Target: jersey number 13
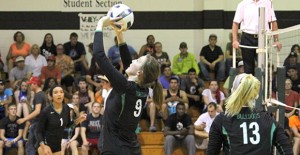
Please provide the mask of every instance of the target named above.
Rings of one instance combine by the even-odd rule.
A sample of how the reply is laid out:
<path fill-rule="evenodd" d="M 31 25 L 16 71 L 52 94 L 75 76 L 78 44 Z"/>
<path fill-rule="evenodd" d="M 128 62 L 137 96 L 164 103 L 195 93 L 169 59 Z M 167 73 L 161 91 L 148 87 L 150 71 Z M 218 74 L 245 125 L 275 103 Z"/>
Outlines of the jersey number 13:
<path fill-rule="evenodd" d="M 259 126 L 257 122 L 251 122 L 248 127 L 247 122 L 245 122 L 240 125 L 240 129 L 241 127 L 243 131 L 243 144 L 248 144 L 250 140 L 251 145 L 252 144 L 258 144 L 260 141 Z M 250 137 L 248 136 L 248 132 L 246 131 L 251 130 L 253 135 L 254 136 Z"/>

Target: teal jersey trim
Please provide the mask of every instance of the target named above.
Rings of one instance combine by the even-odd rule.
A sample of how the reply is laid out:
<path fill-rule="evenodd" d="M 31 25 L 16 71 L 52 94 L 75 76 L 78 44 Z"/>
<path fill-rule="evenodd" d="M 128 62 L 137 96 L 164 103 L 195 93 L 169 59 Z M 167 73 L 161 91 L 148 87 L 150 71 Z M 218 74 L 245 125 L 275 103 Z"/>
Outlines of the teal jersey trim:
<path fill-rule="evenodd" d="M 229 152 L 231 150 L 230 141 L 228 134 L 228 133 L 224 127 L 223 125 L 222 127 L 222 134 L 225 135 L 228 142 L 229 148 Z"/>
<path fill-rule="evenodd" d="M 121 97 L 121 105 L 122 103 L 121 107 L 122 105 L 121 111 L 119 115 L 119 119 L 120 118 L 123 112 L 125 104 L 125 94 L 122 94 Z"/>
<path fill-rule="evenodd" d="M 271 142 L 270 146 L 272 146 L 274 133 L 276 129 L 276 127 L 274 123 L 272 123 L 271 131 L 270 136 L 270 144 Z"/>

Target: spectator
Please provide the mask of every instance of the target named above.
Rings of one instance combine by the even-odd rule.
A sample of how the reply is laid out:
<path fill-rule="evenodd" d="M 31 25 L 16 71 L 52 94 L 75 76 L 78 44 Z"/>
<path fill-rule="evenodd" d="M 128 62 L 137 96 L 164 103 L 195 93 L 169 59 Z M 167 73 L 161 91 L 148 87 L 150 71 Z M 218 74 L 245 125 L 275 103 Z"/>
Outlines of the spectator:
<path fill-rule="evenodd" d="M 40 54 L 40 49 L 38 45 L 37 44 L 33 44 L 35 45 L 32 45 L 31 50 L 31 54 L 25 58 L 25 65 L 29 66 L 31 68 L 32 72 L 32 76 L 40 76 L 42 67 L 45 66 L 47 66 L 47 62 L 45 58 L 45 57 Z"/>
<path fill-rule="evenodd" d="M 20 83 L 17 90 L 14 92 L 14 96 L 17 107 L 17 116 L 19 117 L 24 116 L 22 117 L 26 117 L 28 116 L 32 106 L 34 96 L 34 92 L 30 90 L 27 83 L 27 79 L 23 79 Z"/>
<path fill-rule="evenodd" d="M 182 79 L 187 75 L 188 71 L 190 68 L 194 68 L 196 71 L 197 76 L 199 73 L 199 69 L 197 63 L 197 61 L 194 55 L 186 50 L 188 50 L 187 44 L 185 42 L 181 42 L 179 47 L 180 53 L 174 56 L 173 59 L 173 63 L 172 72 L 176 75 L 177 75 Z"/>
<path fill-rule="evenodd" d="M 159 78 L 160 82 L 161 83 L 163 88 L 165 89 L 169 89 L 170 85 L 169 81 L 171 77 L 177 77 L 179 80 L 179 77 L 175 75 L 172 74 L 171 67 L 169 66 L 162 66 L 162 71 L 163 71 Z"/>
<path fill-rule="evenodd" d="M 300 48 L 299 44 L 294 44 L 291 48 L 291 53 L 294 52 L 297 56 L 297 61 L 299 64 L 300 60 Z M 288 62 L 289 56 L 284 60 L 284 64 L 286 64 Z"/>
<path fill-rule="evenodd" d="M 203 112 L 206 112 L 207 110 L 207 105 L 211 102 L 217 103 L 218 106 L 217 111 L 219 112 L 223 112 L 223 105 L 225 98 L 224 93 L 219 89 L 219 85 L 218 82 L 213 80 L 209 82 L 209 88 L 204 90 L 202 93 L 202 95 L 204 103 L 204 108 Z"/>
<path fill-rule="evenodd" d="M 225 96 L 229 96 L 230 90 L 229 88 L 230 76 L 228 77 L 227 78 L 223 86 L 223 89 Z M 239 60 L 237 67 L 238 67 L 237 70 L 237 75 L 244 73 L 244 65 L 242 59 L 240 62 Z"/>
<path fill-rule="evenodd" d="M 77 139 L 80 133 L 80 126 L 79 124 L 76 126 L 71 126 L 67 127 L 64 129 L 63 138 L 61 142 L 61 155 L 64 155 L 66 150 L 66 149 L 71 148 L 72 154 L 73 155 L 78 155 L 78 148 L 77 148 L 79 143 L 78 143 Z M 70 124 L 73 124 L 77 117 L 79 117 L 79 113 L 78 112 L 78 116 L 74 110 L 74 105 L 72 104 L 68 104 L 68 105 L 70 109 Z"/>
<path fill-rule="evenodd" d="M 24 150 L 22 137 L 24 126 L 24 124 L 17 124 L 17 120 L 20 118 L 16 115 L 17 109 L 17 108 L 15 104 L 10 103 L 8 106 L 8 116 L 1 120 L 0 131 L 0 139 L 1 137 L 0 144 L 0 154 L 2 155 L 3 153 L 3 148 L 7 148 L 16 147 L 18 148 L 18 155 L 24 155 Z"/>
<path fill-rule="evenodd" d="M 91 43 L 87 46 L 89 46 L 89 51 L 92 56 L 91 63 L 88 73 L 86 76 L 86 81 L 90 84 L 92 85 L 92 90 L 95 91 L 99 90 L 101 89 L 100 82 L 96 82 L 99 81 L 98 76 L 103 75 L 103 73 L 98 64 L 96 64 L 95 59 L 93 55 L 93 43 Z"/>
<path fill-rule="evenodd" d="M 117 40 L 117 38 L 115 35 L 114 39 L 115 45 L 113 45 L 113 46 L 109 48 L 108 53 L 108 57 L 112 63 L 115 67 L 117 69 L 122 73 L 124 70 L 123 64 L 121 59 L 120 56 L 119 48 Z M 131 55 L 133 59 L 136 59 L 137 58 L 137 54 L 135 50 L 132 46 L 128 45 L 127 46 Z"/>
<path fill-rule="evenodd" d="M 88 68 L 88 66 L 85 55 L 86 55 L 86 52 L 83 43 L 79 42 L 77 33 L 74 32 L 70 34 L 70 41 L 64 44 L 64 49 L 65 54 L 69 56 L 74 61 L 75 69 L 75 75 L 78 79 L 81 76 L 85 76 L 87 72 Z"/>
<path fill-rule="evenodd" d="M 88 86 L 85 78 L 80 78 L 79 81 L 78 86 L 79 90 L 74 93 L 78 94 L 79 98 L 80 98 L 79 105 L 80 109 L 78 110 L 81 112 L 91 113 L 91 110 L 92 106 L 91 108 L 92 103 L 96 102 L 95 101 L 94 94 L 94 92 L 88 89 Z"/>
<path fill-rule="evenodd" d="M 300 151 L 299 152 L 300 144 L 300 131 L 299 133 L 300 129 L 300 115 L 299 111 L 296 111 L 295 115 L 291 116 L 289 119 L 289 127 L 291 128 L 293 135 L 293 140 L 294 142 L 293 147 L 293 151 L 295 155 L 298 155 Z"/>
<path fill-rule="evenodd" d="M 16 63 L 16 67 L 13 68 L 9 73 L 9 78 L 10 84 L 12 88 L 15 88 L 15 85 L 24 78 L 30 79 L 30 78 L 32 74 L 32 72 L 29 66 L 25 65 L 24 60 L 25 60 L 23 56 L 18 56 L 20 57 L 17 57 L 15 61 Z"/>
<path fill-rule="evenodd" d="M 222 50 L 221 47 L 220 47 L 216 45 L 217 41 L 217 37 L 215 34 L 211 34 L 209 37 L 209 44 L 203 47 L 200 53 L 200 59 L 199 66 L 201 70 L 201 74 L 202 73 L 205 80 L 208 81 L 212 80 L 210 77 L 209 72 L 210 72 L 214 71 L 216 78 L 217 81 L 224 81 L 225 79 L 225 70 L 224 55 Z"/>
<path fill-rule="evenodd" d="M 189 155 L 195 155 L 196 153 L 195 145 L 194 132 L 194 128 L 192 122 L 191 117 L 185 113 L 186 109 L 184 103 L 181 102 L 176 105 L 176 113 L 169 115 L 164 129 L 165 141 L 165 145 L 164 147 L 165 151 L 165 155 L 172 155 L 175 146 L 184 146 L 187 150 Z"/>
<path fill-rule="evenodd" d="M 180 89 L 183 91 L 185 91 L 188 99 L 189 107 L 190 108 L 196 109 L 196 111 L 200 113 L 201 112 L 203 108 L 202 97 L 202 92 L 204 89 L 204 81 L 197 77 L 196 71 L 194 68 L 190 68 L 188 72 L 188 76 L 182 80 L 181 84 L 180 85 Z"/>
<path fill-rule="evenodd" d="M 55 56 L 57 55 L 56 46 L 54 43 L 53 35 L 50 33 L 46 33 L 48 34 L 45 34 L 43 43 L 41 47 L 40 46 L 41 55 L 43 55 L 46 59 L 50 56 L 52 55 Z"/>
<path fill-rule="evenodd" d="M 290 52 L 290 53 L 286 60 L 288 60 L 282 65 L 285 66 L 287 68 L 292 67 L 296 67 L 298 71 L 299 69 L 300 71 L 300 63 L 298 62 L 298 58 L 296 52 L 292 52 L 294 51 Z"/>
<path fill-rule="evenodd" d="M 213 122 L 215 118 L 219 113 L 217 111 L 217 104 L 213 102 L 210 102 L 207 106 L 207 112 L 201 114 L 194 124 L 195 130 L 196 141 L 196 148 L 203 150 L 207 149 L 207 147 L 209 139 L 209 133 L 211 125 Z M 202 141 L 201 146 L 200 143 L 197 143 L 198 141 Z"/>
<path fill-rule="evenodd" d="M 2 55 L 0 50 L 0 73 L 3 73 L 4 71 L 4 63 L 2 59 Z M 3 75 L 1 75 L 2 80 L 3 79 Z"/>
<path fill-rule="evenodd" d="M 232 32 L 229 33 L 229 37 L 230 43 L 229 41 L 226 45 L 225 57 L 226 63 L 225 76 L 228 77 L 230 70 L 231 66 L 232 68 L 233 56 L 232 39 Z M 236 61 L 238 62 L 242 60 L 242 57 L 241 50 L 242 49 L 238 48 L 236 50 Z M 238 40 L 240 43 L 241 34 L 242 33 L 238 33 Z"/>
<path fill-rule="evenodd" d="M 82 146 L 82 155 L 88 155 L 88 151 L 93 148 L 94 149 L 98 149 L 97 144 L 99 139 L 101 127 L 101 122 L 100 107 L 100 103 L 94 102 L 91 106 L 92 108 L 91 113 L 87 115 L 87 117 L 85 121 L 81 123 L 81 135 L 83 143 Z M 99 151 L 101 151 L 100 149 Z M 101 140 L 100 141 L 101 143 Z"/>
<path fill-rule="evenodd" d="M 25 36 L 22 32 L 18 31 L 13 36 L 15 42 L 11 44 L 6 58 L 7 62 L 7 70 L 9 74 L 11 70 L 14 66 L 15 61 L 17 57 L 21 56 L 25 57 L 29 55 L 30 51 L 30 46 L 29 44 L 25 42 Z"/>
<path fill-rule="evenodd" d="M 299 96 L 298 92 L 297 92 L 293 90 L 292 89 L 292 80 L 290 79 L 286 79 L 285 82 L 285 101 L 284 103 L 289 106 L 294 107 L 298 107 L 299 103 Z M 292 116 L 294 114 L 296 110 L 295 109 L 286 107 L 285 110 L 285 116 L 288 118 Z"/>
<path fill-rule="evenodd" d="M 72 59 L 68 56 L 64 54 L 64 48 L 62 44 L 58 44 L 56 47 L 57 54 L 56 59 L 56 66 L 60 68 L 61 70 L 61 84 L 65 89 L 63 90 L 67 90 L 71 95 L 73 92 L 73 84 L 74 80 L 72 75 L 74 71 L 74 63 Z"/>
<path fill-rule="evenodd" d="M 46 82 L 44 81 L 50 77 L 56 78 L 56 79 L 59 85 L 61 81 L 61 71 L 59 67 L 55 65 L 56 58 L 54 57 L 56 56 L 50 56 L 47 58 L 47 62 L 48 64 L 49 65 L 42 67 L 41 74 L 41 79 L 44 84 Z"/>
<path fill-rule="evenodd" d="M 162 66 L 171 66 L 171 63 L 167 52 L 164 52 L 162 49 L 162 43 L 160 42 L 155 42 L 154 47 L 154 53 L 152 55 L 161 65 Z"/>
<path fill-rule="evenodd" d="M 298 70 L 296 67 L 290 67 L 289 69 L 288 67 L 287 73 L 288 77 L 292 80 L 292 90 L 296 91 L 296 92 L 300 93 L 300 80 Z"/>
<path fill-rule="evenodd" d="M 166 120 L 169 114 L 170 115 L 176 113 L 176 105 L 180 102 L 184 103 L 185 107 L 185 110 L 188 110 L 188 99 L 186 94 L 185 91 L 179 89 L 179 79 L 175 77 L 172 77 L 170 80 L 170 88 L 166 90 L 163 90 L 163 97 L 164 99 L 162 107 L 163 117 L 164 120 Z"/>
<path fill-rule="evenodd" d="M 35 150 L 36 140 L 36 135 L 35 133 L 38 122 L 38 120 L 40 113 L 46 105 L 46 94 L 42 91 L 41 87 L 42 83 L 40 79 L 37 77 L 33 77 L 26 83 L 30 84 L 30 86 L 31 90 L 35 92 L 33 103 L 33 107 L 32 111 L 27 117 L 21 118 L 18 120 L 17 121 L 18 124 L 22 124 L 27 121 L 31 121 L 31 125 L 29 129 L 28 142 L 27 140 L 26 147 L 26 154 L 35 155 L 36 149 Z"/>
<path fill-rule="evenodd" d="M 142 46 L 139 52 L 139 56 L 138 54 L 139 57 L 143 56 L 147 54 L 153 54 L 154 50 L 154 45 L 155 39 L 154 35 L 148 35 L 146 40 L 147 42 L 146 44 Z"/>
<path fill-rule="evenodd" d="M 12 103 L 13 99 L 13 92 L 11 88 L 5 88 L 5 82 L 2 80 L 0 80 L 0 120 L 6 116 L 7 116 L 8 110 L 7 112 L 8 104 Z"/>

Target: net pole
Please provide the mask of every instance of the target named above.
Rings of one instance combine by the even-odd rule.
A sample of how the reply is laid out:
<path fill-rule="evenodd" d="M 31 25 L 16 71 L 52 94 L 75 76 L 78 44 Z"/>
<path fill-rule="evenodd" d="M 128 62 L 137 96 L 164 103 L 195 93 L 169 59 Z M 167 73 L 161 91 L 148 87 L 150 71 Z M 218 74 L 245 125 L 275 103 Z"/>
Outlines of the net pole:
<path fill-rule="evenodd" d="M 260 7 L 259 10 L 259 20 L 258 24 L 259 22 L 258 29 L 259 27 L 258 38 L 258 47 L 257 51 L 258 55 L 258 67 L 262 69 L 264 68 L 265 64 L 264 58 L 265 54 L 264 52 L 265 46 L 265 25 L 266 21 L 265 16 L 265 7 Z"/>

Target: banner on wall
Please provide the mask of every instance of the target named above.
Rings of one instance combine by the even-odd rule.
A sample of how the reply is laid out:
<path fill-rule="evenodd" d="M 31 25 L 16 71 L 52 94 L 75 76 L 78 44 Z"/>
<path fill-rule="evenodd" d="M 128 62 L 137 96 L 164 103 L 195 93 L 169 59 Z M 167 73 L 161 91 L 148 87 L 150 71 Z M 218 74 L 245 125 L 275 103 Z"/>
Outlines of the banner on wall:
<path fill-rule="evenodd" d="M 98 21 L 104 16 L 106 16 L 106 14 L 87 14 L 79 13 L 78 15 L 80 19 L 80 34 L 81 38 L 86 39 L 92 39 L 94 35 Z M 110 27 L 105 27 L 103 33 L 103 37 L 105 37 L 110 38 L 112 34 L 112 30 L 114 30 Z"/>

